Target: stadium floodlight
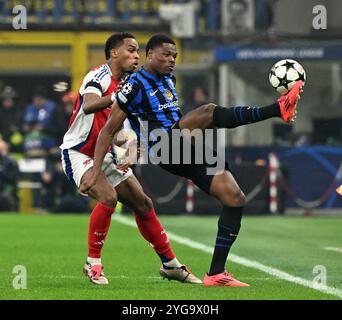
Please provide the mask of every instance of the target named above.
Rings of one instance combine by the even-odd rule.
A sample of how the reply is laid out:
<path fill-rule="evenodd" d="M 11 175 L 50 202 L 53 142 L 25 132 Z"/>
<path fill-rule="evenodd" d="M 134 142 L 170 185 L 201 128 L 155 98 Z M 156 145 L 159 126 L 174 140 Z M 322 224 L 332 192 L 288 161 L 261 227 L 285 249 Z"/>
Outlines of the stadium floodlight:
<path fill-rule="evenodd" d="M 159 7 L 159 14 L 161 18 L 165 20 L 170 22 L 172 35 L 181 38 L 190 38 L 194 36 L 196 31 L 195 20 L 195 12 L 197 9 L 197 2 L 188 2 L 190 3 L 178 4 L 161 4 Z"/>

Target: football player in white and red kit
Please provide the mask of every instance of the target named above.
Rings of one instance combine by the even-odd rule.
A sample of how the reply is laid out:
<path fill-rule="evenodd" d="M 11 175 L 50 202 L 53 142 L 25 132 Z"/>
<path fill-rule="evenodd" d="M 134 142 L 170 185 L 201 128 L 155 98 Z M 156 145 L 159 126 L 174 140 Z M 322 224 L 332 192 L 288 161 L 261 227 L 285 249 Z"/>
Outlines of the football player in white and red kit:
<path fill-rule="evenodd" d="M 142 235 L 152 246 L 161 259 L 164 277 L 188 283 L 201 283 L 201 280 L 195 277 L 186 266 L 179 263 L 172 250 L 162 226 L 156 216 L 151 199 L 144 193 L 141 186 L 133 174 L 130 168 L 119 170 L 116 165 L 115 149 L 109 148 L 102 167 L 101 175 L 88 194 L 98 201 L 90 216 L 88 239 L 88 256 L 83 272 L 89 277 L 90 281 L 96 284 L 109 284 L 104 274 L 101 259 L 101 251 L 110 226 L 111 218 L 118 200 L 127 205 L 133 209 L 138 227 Z M 82 181 L 91 175 L 92 171 L 95 146 L 99 132 L 106 122 L 112 105 L 116 98 L 115 90 L 119 84 L 122 76 L 127 72 L 132 72 L 137 68 L 139 60 L 139 46 L 133 35 L 127 33 L 113 34 L 106 42 L 105 51 L 107 63 L 91 70 L 85 77 L 80 87 L 73 114 L 70 121 L 68 130 L 65 135 L 61 146 L 62 160 L 64 171 L 68 178 L 79 188 Z"/>

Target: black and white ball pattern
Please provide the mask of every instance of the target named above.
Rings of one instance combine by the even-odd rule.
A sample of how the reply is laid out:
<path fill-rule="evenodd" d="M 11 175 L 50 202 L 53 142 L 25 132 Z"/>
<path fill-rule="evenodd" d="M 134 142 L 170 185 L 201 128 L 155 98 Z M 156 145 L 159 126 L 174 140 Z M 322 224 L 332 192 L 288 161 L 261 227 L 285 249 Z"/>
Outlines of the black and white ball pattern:
<path fill-rule="evenodd" d="M 124 84 L 121 89 L 121 92 L 126 95 L 130 93 L 132 89 L 132 87 L 131 83 L 128 82 Z"/>
<path fill-rule="evenodd" d="M 269 79 L 270 83 L 275 90 L 282 95 L 287 93 L 297 81 L 302 80 L 305 84 L 306 77 L 305 70 L 297 61 L 289 59 L 285 59 L 277 62 L 271 69 L 269 75 Z"/>

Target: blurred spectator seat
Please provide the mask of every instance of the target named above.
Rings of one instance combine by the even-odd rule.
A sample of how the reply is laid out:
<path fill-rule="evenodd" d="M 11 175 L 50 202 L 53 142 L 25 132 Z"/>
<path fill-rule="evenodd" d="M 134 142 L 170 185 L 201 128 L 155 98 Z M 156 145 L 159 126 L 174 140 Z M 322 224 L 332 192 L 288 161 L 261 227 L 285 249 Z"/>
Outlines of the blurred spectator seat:
<path fill-rule="evenodd" d="M 25 213 L 34 212 L 33 208 L 35 207 L 35 203 L 34 199 L 35 195 L 39 193 L 42 186 L 41 182 L 36 178 L 41 176 L 39 175 L 45 170 L 46 166 L 46 162 L 44 158 L 26 159 L 25 158 L 18 160 L 18 165 L 20 176 L 18 185 L 19 189 L 19 211 Z"/>
<path fill-rule="evenodd" d="M 143 27 L 162 25 L 162 21 L 158 13 L 160 6 L 164 4 L 178 5 L 195 3 L 199 4 L 197 19 L 197 23 L 200 27 L 200 31 L 215 31 L 219 28 L 220 12 L 219 8 L 220 0 L 203 0 L 199 1 L 179 0 L 89 0 L 85 1 L 67 0 L 34 0 L 32 1 L 25 1 L 25 5 L 28 15 L 28 22 L 32 28 L 34 26 L 61 28 L 68 26 L 83 27 L 109 25 L 139 24 Z M 12 10 L 14 6 L 20 4 L 15 0 L 10 0 L 6 1 L 0 1 L 0 24 L 6 24 L 11 27 L 13 15 Z"/>

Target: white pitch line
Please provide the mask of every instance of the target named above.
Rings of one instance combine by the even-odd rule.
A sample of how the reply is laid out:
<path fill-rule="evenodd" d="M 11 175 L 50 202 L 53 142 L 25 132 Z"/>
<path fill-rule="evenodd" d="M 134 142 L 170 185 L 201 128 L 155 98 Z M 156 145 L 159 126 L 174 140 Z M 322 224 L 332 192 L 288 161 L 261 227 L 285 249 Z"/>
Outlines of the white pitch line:
<path fill-rule="evenodd" d="M 342 299 L 342 290 L 324 285 L 319 284 L 312 281 L 289 274 L 281 270 L 267 266 L 258 262 L 241 257 L 233 254 L 229 254 L 230 261 L 234 262 L 241 265 L 259 270 L 280 279 L 307 287 L 324 293 L 333 295 L 338 297 Z M 214 249 L 213 248 L 203 244 L 184 237 L 182 237 L 168 231 L 167 234 L 169 239 L 189 247 L 208 253 L 212 254 Z M 118 215 L 114 215 L 113 220 L 117 221 L 123 224 L 137 228 L 136 223 L 132 220 L 123 216 Z"/>
<path fill-rule="evenodd" d="M 322 247 L 322 249 L 330 251 L 333 251 L 337 252 L 342 253 L 342 248 L 334 247 Z"/>

